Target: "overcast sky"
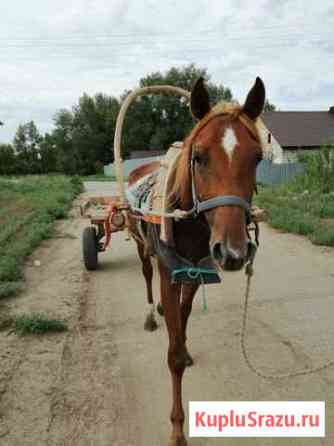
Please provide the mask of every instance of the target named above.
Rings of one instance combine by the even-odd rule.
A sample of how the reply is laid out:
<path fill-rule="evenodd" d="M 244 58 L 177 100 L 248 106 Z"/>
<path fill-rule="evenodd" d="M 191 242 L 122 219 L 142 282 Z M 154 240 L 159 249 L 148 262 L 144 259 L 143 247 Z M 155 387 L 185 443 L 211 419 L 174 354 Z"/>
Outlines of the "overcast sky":
<path fill-rule="evenodd" d="M 140 78 L 151 72 L 191 63 L 207 68 L 214 82 L 220 82 L 229 87 L 239 102 L 243 100 L 256 75 L 261 75 L 266 85 L 268 97 L 280 110 L 327 110 L 334 102 L 334 0 L 255 0 L 185 0 L 181 1 L 125 0 L 34 0 L 27 2 L 18 0 L 0 3 L 0 118 L 5 124 L 0 130 L 0 142 L 11 141 L 19 123 L 34 120 L 41 132 L 50 131 L 55 110 L 72 106 L 83 92 L 92 94 L 100 91 L 118 96 L 123 90 L 135 87 Z"/>

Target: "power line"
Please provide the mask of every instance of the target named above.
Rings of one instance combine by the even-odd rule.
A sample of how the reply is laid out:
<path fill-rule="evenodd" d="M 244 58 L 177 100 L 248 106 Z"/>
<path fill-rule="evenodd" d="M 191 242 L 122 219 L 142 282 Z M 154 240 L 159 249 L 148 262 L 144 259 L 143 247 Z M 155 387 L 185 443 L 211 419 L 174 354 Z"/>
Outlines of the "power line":
<path fill-rule="evenodd" d="M 65 40 L 79 38 L 76 36 L 81 35 L 85 38 L 95 39 L 96 38 L 112 38 L 110 39 L 129 37 L 135 38 L 142 37 L 164 37 L 175 36 L 177 32 L 175 31 L 140 31 L 136 30 L 131 32 L 99 34 L 86 33 L 82 34 L 81 32 L 72 32 L 71 35 L 66 35 L 61 37 L 57 36 L 56 40 Z M 190 36 L 202 34 L 225 34 L 234 30 L 240 34 L 240 23 L 236 21 L 233 23 L 227 23 L 224 33 L 221 29 L 216 29 L 213 27 L 204 29 L 194 30 L 187 32 L 183 30 L 182 34 L 178 33 L 181 37 L 189 35 Z M 294 30 L 303 28 L 306 29 L 308 28 L 314 32 L 314 24 L 306 24 L 303 17 L 303 19 L 288 26 L 285 24 L 269 24 L 271 25 L 261 24 L 260 32 L 267 31 L 282 30 L 285 32 L 291 29 Z M 55 40 L 50 38 L 30 37 L 32 36 L 9 38 L 7 34 L 4 38 L 0 36 L 0 40 L 6 41 L 15 40 L 15 41 L 24 40 L 36 41 L 43 40 Z M 252 32 L 252 29 L 248 30 Z"/>
<path fill-rule="evenodd" d="M 284 38 L 273 40 L 270 42 L 260 39 L 254 40 L 248 39 L 247 42 L 243 39 L 237 39 L 229 38 L 224 41 L 224 46 L 212 47 L 209 45 L 217 41 L 209 40 L 200 41 L 191 39 L 182 41 L 183 45 L 176 48 L 178 42 L 168 42 L 167 44 L 161 43 L 157 45 L 147 47 L 144 43 L 138 42 L 134 45 L 128 44 L 124 45 L 122 49 L 117 45 L 110 43 L 96 45 L 92 43 L 86 43 L 78 45 L 47 45 L 36 47 L 18 46 L 17 49 L 32 49 L 38 51 L 47 49 L 50 56 L 61 55 L 66 55 L 70 50 L 72 55 L 75 50 L 84 48 L 89 49 L 99 49 L 112 50 L 114 55 L 120 57 L 120 56 L 139 55 L 146 51 L 151 54 L 170 53 L 177 54 L 181 52 L 196 53 L 215 51 L 226 51 L 227 43 L 248 43 L 244 50 L 267 50 L 279 48 L 292 47 L 293 43 L 298 48 L 308 46 L 329 44 L 328 39 L 322 38 L 315 35 L 309 40 L 302 40 L 295 44 L 296 36 L 287 36 Z M 0 48 L 6 49 L 10 49 L 10 46 L 4 46 L 0 44 Z M 57 49 L 63 51 L 63 54 L 56 53 Z M 194 47 L 194 45 L 201 43 L 201 46 Z M 12 53 L 11 56 L 17 55 L 17 53 Z M 7 56 L 3 52 L 2 56 Z M 122 51 L 126 48 L 126 52 Z"/>
<path fill-rule="evenodd" d="M 206 54 L 207 56 L 228 53 L 226 46 L 212 47 L 208 46 L 210 42 L 204 42 L 202 47 L 194 48 L 194 42 L 185 42 L 185 46 L 177 48 L 173 45 L 161 47 L 129 46 L 126 51 L 122 51 L 118 48 L 111 45 L 98 46 L 92 45 L 88 45 L 61 47 L 47 47 L 31 48 L 38 52 L 35 56 L 30 52 L 29 54 L 11 53 L 9 58 L 21 59 L 19 60 L 32 59 L 41 56 L 40 50 L 48 50 L 48 57 L 74 57 L 77 50 L 85 49 L 97 51 L 97 49 L 106 50 L 110 50 L 107 57 L 126 58 L 138 56 L 142 56 L 143 54 L 167 56 L 179 56 L 186 57 L 187 55 Z M 248 52 L 251 51 L 254 55 L 268 51 L 278 49 L 293 49 L 294 42 L 290 39 L 267 43 L 269 42 L 250 44 L 248 41 L 248 46 L 241 49 Z M 309 48 L 309 47 L 328 44 L 328 40 L 324 39 L 315 39 L 298 43 L 299 46 L 295 45 L 295 49 Z M 91 51 L 84 55 L 80 50 L 77 54 L 81 59 L 92 58 Z M 8 59 L 8 54 L 2 53 L 0 58 L 4 59 Z M 235 48 L 231 48 L 230 51 L 235 51 Z M 95 54 L 97 58 L 100 54 Z"/>
<path fill-rule="evenodd" d="M 235 28 L 224 32 L 220 30 L 201 30 L 196 32 L 196 36 L 200 35 L 202 37 L 194 38 L 194 33 L 186 33 L 178 34 L 174 32 L 144 33 L 137 32 L 120 34 L 114 33 L 102 35 L 103 34 L 88 34 L 78 37 L 74 35 L 52 38 L 33 38 L 29 37 L 19 38 L 0 38 L 0 47 L 23 47 L 50 46 L 54 45 L 61 46 L 73 46 L 77 45 L 90 46 L 99 43 L 99 45 L 109 45 L 111 40 L 114 45 L 132 45 L 133 43 L 142 44 L 146 43 L 151 44 L 151 39 L 159 39 L 159 43 L 164 43 L 164 38 L 169 38 L 167 43 L 176 42 L 189 42 L 198 43 L 222 38 L 226 41 L 244 41 L 261 40 L 271 36 L 274 31 L 282 31 L 278 37 L 292 38 L 297 37 L 305 37 L 308 33 L 308 27 L 313 38 L 315 36 L 313 27 L 301 23 L 291 26 L 267 26 L 261 27 L 261 30 L 250 30 L 251 35 L 246 36 L 240 35 L 240 28 Z M 321 36 L 326 35 L 326 31 L 317 34 Z M 331 30 L 328 28 L 328 37 L 330 37 Z"/>

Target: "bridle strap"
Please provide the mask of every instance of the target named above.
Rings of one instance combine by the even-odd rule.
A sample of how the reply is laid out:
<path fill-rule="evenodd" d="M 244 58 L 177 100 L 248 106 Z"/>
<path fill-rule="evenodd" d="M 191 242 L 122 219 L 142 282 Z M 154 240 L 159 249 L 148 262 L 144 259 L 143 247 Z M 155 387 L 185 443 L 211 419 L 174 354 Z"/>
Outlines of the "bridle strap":
<path fill-rule="evenodd" d="M 206 200 L 200 201 L 197 194 L 195 183 L 195 177 L 194 162 L 192 158 L 191 163 L 191 178 L 193 207 L 192 212 L 194 216 L 196 216 L 203 212 L 205 212 L 220 206 L 236 206 L 241 208 L 245 211 L 246 217 L 246 224 L 248 225 L 251 221 L 251 203 L 239 196 L 233 195 L 222 195 L 210 198 Z"/>
<path fill-rule="evenodd" d="M 204 212 L 217 207 L 222 206 L 236 206 L 240 207 L 245 210 L 245 212 L 249 214 L 251 210 L 251 206 L 249 202 L 238 196 L 230 195 L 225 195 L 221 196 L 217 196 L 207 200 L 203 201 L 196 201 L 196 212 L 199 213 Z"/>

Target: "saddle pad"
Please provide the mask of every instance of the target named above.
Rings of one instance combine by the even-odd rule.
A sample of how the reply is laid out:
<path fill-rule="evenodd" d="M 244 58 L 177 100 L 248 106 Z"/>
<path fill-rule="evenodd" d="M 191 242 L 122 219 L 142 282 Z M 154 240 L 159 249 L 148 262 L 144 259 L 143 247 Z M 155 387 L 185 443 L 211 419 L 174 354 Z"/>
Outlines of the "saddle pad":
<path fill-rule="evenodd" d="M 171 212 L 173 204 L 169 202 L 170 191 L 174 183 L 176 170 L 177 165 L 182 151 L 183 142 L 175 142 L 168 150 L 161 164 L 158 175 L 157 180 L 152 196 L 152 208 L 160 210 L 163 212 Z M 171 218 L 161 218 L 160 235 L 161 240 L 172 246 L 174 244 L 173 231 L 172 227 L 173 223 Z"/>
<path fill-rule="evenodd" d="M 152 173 L 146 175 L 127 188 L 126 193 L 126 198 L 131 208 L 140 210 L 143 213 L 150 211 L 156 212 L 158 215 L 170 211 L 171 206 L 168 200 L 170 189 L 173 183 L 178 159 L 181 154 L 182 142 L 175 142 L 168 150 L 160 164 L 160 168 Z M 171 234 L 167 235 L 168 227 L 171 223 L 170 218 L 161 218 L 157 216 L 148 215 L 144 216 L 144 220 L 161 225 L 161 236 L 164 241 L 168 241 L 171 237 Z"/>
<path fill-rule="evenodd" d="M 132 185 L 126 189 L 125 194 L 130 207 L 139 209 L 143 212 L 151 210 L 151 199 L 150 199 L 153 189 L 153 187 L 156 182 L 158 171 L 156 171 L 141 178 Z"/>
<path fill-rule="evenodd" d="M 157 180 L 154 189 L 152 197 L 152 208 L 159 211 L 163 212 L 167 212 L 170 210 L 168 201 L 169 191 L 172 181 L 178 159 L 181 153 L 182 143 L 180 142 L 175 142 L 168 150 L 165 155 L 161 162 L 161 166 L 158 172 Z"/>

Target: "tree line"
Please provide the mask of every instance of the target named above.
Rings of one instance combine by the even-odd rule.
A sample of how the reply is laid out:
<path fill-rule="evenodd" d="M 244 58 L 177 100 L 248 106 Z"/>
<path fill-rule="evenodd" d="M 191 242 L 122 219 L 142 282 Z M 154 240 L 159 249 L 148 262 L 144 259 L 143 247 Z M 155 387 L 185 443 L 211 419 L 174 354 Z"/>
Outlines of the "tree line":
<path fill-rule="evenodd" d="M 0 175 L 27 174 L 43 174 L 53 172 L 69 174 L 89 175 L 103 171 L 103 166 L 113 161 L 113 139 L 117 116 L 122 102 L 130 91 L 124 91 L 120 98 L 102 93 L 91 96 L 83 94 L 71 110 L 62 109 L 55 113 L 53 130 L 42 135 L 33 121 L 19 125 L 12 144 L 0 144 Z M 166 150 L 172 142 L 182 140 L 189 132 L 194 123 L 188 106 L 183 99 L 175 96 L 158 95 L 140 97 L 130 108 L 125 121 L 123 135 L 123 150 L 125 159 L 133 150 Z M 203 76 L 206 80 L 213 104 L 221 100 L 231 101 L 232 93 L 230 89 L 210 81 L 210 76 L 205 68 L 198 68 L 192 64 L 182 68 L 172 68 L 165 73 L 157 72 L 149 74 L 138 81 L 140 87 L 163 84 L 175 85 L 190 91 L 197 78 Z M 276 108 L 267 101 L 266 110 L 272 110 Z"/>

